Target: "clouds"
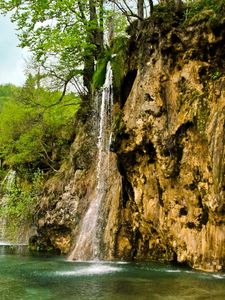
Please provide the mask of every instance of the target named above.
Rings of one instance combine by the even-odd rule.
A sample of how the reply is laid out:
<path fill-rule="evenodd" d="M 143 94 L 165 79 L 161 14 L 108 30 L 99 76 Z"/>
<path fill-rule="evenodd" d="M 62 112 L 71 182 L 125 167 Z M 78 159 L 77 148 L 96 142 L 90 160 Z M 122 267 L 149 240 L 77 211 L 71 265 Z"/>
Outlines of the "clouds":
<path fill-rule="evenodd" d="M 0 16 L 0 84 L 7 83 L 12 83 L 18 85 L 22 85 L 25 80 L 24 72 L 25 66 L 25 59 L 28 55 L 27 51 L 23 49 L 18 48 L 18 40 L 16 36 L 16 32 L 14 26 L 10 21 L 8 17 Z"/>

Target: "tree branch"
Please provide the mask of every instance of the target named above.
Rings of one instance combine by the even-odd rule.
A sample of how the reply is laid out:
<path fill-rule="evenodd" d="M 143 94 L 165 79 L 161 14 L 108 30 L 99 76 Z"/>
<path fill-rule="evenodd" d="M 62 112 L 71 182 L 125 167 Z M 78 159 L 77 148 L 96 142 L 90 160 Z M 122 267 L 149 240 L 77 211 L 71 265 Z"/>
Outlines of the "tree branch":
<path fill-rule="evenodd" d="M 109 2 L 110 2 L 116 5 L 116 6 L 127 18 L 132 17 L 136 18 L 140 20 L 143 20 L 140 16 L 132 11 L 125 0 L 123 0 L 124 6 L 121 4 L 116 1 L 118 0 L 109 0 Z"/>

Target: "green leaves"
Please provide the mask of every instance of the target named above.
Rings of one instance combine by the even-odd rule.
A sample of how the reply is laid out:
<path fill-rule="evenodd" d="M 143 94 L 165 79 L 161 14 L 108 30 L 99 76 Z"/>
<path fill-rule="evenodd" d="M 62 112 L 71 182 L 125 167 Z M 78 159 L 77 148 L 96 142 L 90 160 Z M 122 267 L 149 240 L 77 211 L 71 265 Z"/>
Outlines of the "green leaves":
<path fill-rule="evenodd" d="M 106 70 L 107 64 L 110 59 L 111 53 L 110 49 L 106 49 L 104 53 L 100 56 L 97 62 L 96 69 L 93 76 L 93 88 L 96 89 L 100 89 L 103 85 L 105 81 Z"/>
<path fill-rule="evenodd" d="M 101 1 L 96 1 L 78 0 L 80 1 L 64 0 L 0 0 L 0 10 L 5 13 L 11 11 L 12 13 L 12 19 L 17 25 L 20 42 L 20 47 L 28 47 L 33 56 L 38 63 L 44 67 L 45 73 L 53 77 L 53 73 L 48 73 L 49 69 L 53 70 L 58 77 L 68 78 L 68 74 L 74 73 L 74 77 L 80 76 L 80 70 L 84 68 L 87 56 L 93 56 L 96 51 L 96 47 L 94 37 L 100 26 L 97 12 L 91 19 L 91 9 L 100 11 L 101 7 Z"/>
<path fill-rule="evenodd" d="M 42 190 L 44 176 L 43 172 L 38 169 L 32 174 L 31 182 L 19 181 L 18 178 L 13 182 L 7 194 L 3 197 L 4 205 L 0 205 L 0 216 L 6 220 L 6 239 L 14 241 L 18 241 L 18 237 L 21 232 L 19 231 L 27 225 L 30 226 L 34 212 L 35 206 L 37 204 L 38 198 Z"/>
<path fill-rule="evenodd" d="M 65 95 L 64 99 L 57 105 L 54 105 L 62 93 L 58 92 L 51 92 L 42 88 L 36 88 L 32 82 L 33 78 L 31 77 L 24 87 L 19 89 L 15 95 L 11 94 L 11 98 L 9 97 L 4 103 L 0 115 L 0 157 L 4 160 L 4 164 L 14 168 L 20 165 L 29 164 L 35 168 L 39 166 L 46 169 L 52 168 L 55 169 L 62 154 L 68 146 L 73 132 L 73 122 L 74 116 L 79 107 L 80 100 L 72 93 Z M 5 90 L 5 86 L 0 87 L 0 94 L 6 94 Z"/>

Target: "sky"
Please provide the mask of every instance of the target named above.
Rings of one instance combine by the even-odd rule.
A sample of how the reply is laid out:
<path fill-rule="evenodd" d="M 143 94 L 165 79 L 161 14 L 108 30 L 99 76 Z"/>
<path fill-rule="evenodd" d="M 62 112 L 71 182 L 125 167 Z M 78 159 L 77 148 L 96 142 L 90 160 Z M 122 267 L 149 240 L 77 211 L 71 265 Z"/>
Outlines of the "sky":
<path fill-rule="evenodd" d="M 0 84 L 11 83 L 18 85 L 22 85 L 25 80 L 24 72 L 26 64 L 25 59 L 28 58 L 28 52 L 24 49 L 19 48 L 18 45 L 19 42 L 16 33 L 15 27 L 10 21 L 9 17 L 5 17 L 0 15 Z"/>

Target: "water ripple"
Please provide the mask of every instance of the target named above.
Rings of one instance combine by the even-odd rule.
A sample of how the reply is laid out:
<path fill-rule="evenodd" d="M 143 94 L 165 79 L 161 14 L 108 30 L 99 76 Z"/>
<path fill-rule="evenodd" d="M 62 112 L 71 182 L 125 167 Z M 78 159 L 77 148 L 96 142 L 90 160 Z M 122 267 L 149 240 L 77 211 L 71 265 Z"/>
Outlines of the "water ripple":
<path fill-rule="evenodd" d="M 121 271 L 121 268 L 118 267 L 105 265 L 96 264 L 94 265 L 82 268 L 76 270 L 68 271 L 58 271 L 57 270 L 56 275 L 63 276 L 86 276 L 99 275 L 104 274 L 117 272 Z"/>

